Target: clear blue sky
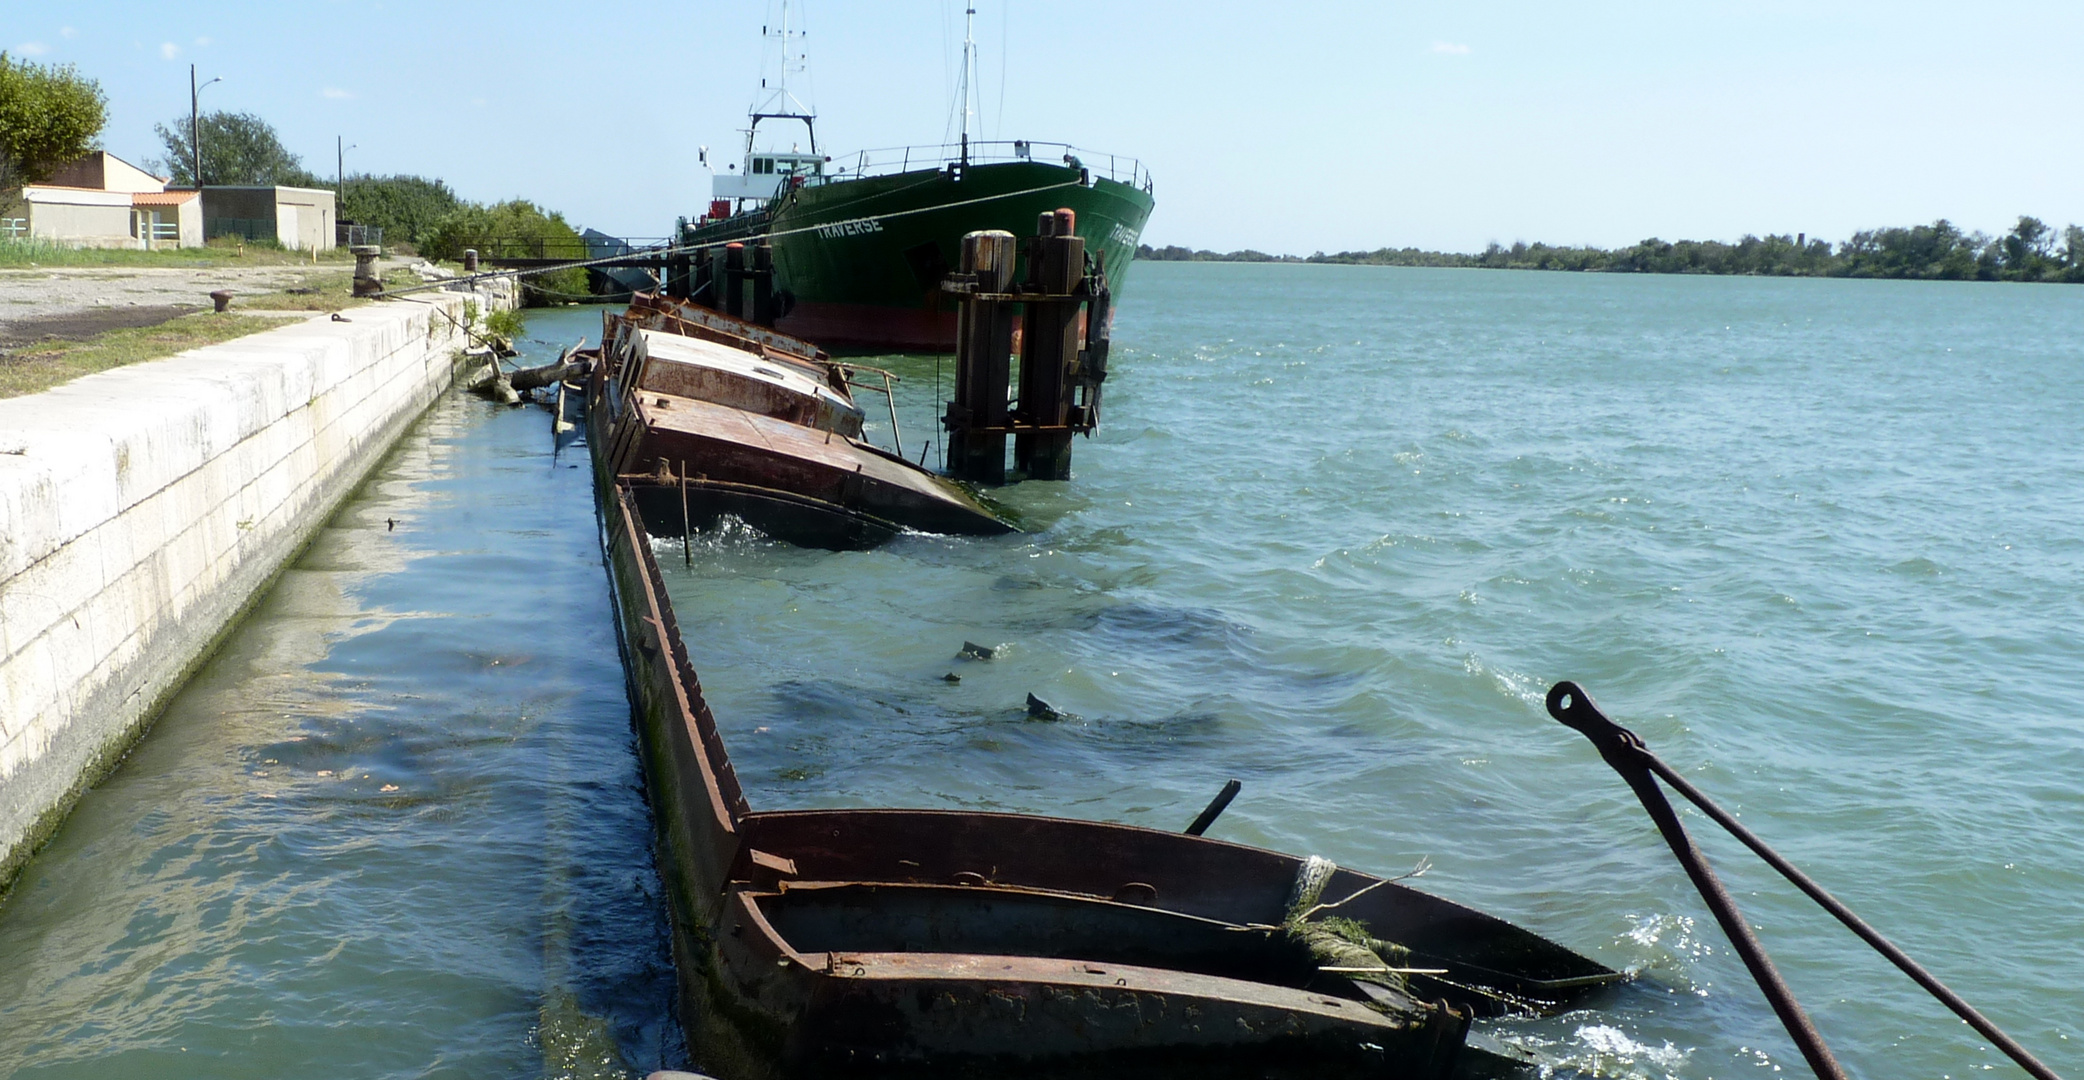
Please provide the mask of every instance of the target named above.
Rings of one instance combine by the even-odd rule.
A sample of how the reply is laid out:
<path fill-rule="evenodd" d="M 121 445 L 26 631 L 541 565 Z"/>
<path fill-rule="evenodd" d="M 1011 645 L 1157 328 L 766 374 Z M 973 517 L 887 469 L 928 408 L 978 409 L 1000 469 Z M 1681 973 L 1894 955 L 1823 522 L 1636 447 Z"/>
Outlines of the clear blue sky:
<path fill-rule="evenodd" d="M 1474 251 L 1493 239 L 1622 245 L 1648 236 L 1733 239 L 1747 232 L 1804 232 L 1837 240 L 1858 228 L 1950 218 L 1964 227 L 2001 231 L 2026 212 L 2059 225 L 2083 221 L 2084 4 L 2044 2 L 1446 3 L 1272 3 L 979 0 L 984 135 L 1070 142 L 1142 158 L 1156 174 L 1158 205 L 1145 241 L 1297 253 L 1388 245 Z M 473 2 L 190 3 L 14 0 L 0 46 L 37 61 L 72 63 L 102 83 L 111 101 L 105 148 L 132 160 L 160 155 L 151 125 L 187 114 L 189 62 L 224 82 L 203 91 L 204 107 L 262 114 L 316 173 L 332 174 L 336 133 L 353 143 L 348 169 L 440 176 L 470 199 L 524 196 L 612 234 L 663 235 L 675 214 L 699 211 L 709 189 L 695 149 L 705 143 L 731 160 L 760 77 L 765 0 L 686 0 L 661 4 Z M 959 0 L 814 0 L 806 6 L 813 100 L 830 151 L 941 141 L 953 99 L 962 7 Z"/>

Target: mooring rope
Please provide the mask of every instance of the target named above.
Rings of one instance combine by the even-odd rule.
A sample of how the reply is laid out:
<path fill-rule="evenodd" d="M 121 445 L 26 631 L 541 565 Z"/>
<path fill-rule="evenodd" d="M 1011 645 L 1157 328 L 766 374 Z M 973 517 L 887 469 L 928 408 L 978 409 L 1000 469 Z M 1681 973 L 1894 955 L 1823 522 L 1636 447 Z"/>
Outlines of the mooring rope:
<path fill-rule="evenodd" d="M 839 224 L 887 220 L 1036 194 L 1082 184 L 1079 180 L 1066 180 L 1059 183 L 954 202 L 850 218 L 839 221 L 750 235 L 745 238 L 639 249 L 629 253 L 539 267 L 506 269 L 461 276 L 393 290 L 387 289 L 375 296 L 385 298 L 506 277 L 517 279 L 571 269 L 587 268 L 619 262 L 638 254 L 666 256 L 692 253 L 722 247 L 749 239 L 771 239 L 816 231 Z"/>

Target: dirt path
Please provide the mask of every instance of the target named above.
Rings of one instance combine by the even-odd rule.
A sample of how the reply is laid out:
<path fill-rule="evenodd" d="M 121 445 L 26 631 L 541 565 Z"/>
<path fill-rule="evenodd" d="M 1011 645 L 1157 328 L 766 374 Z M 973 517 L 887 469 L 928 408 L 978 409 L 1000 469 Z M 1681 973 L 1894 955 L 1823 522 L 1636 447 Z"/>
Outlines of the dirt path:
<path fill-rule="evenodd" d="M 187 312 L 210 306 L 208 293 L 221 288 L 251 294 L 279 291 L 299 284 L 314 268 L 295 265 L 207 268 L 107 267 L 8 268 L 0 271 L 0 350 L 46 340 L 82 340 L 107 330 L 156 325 Z"/>

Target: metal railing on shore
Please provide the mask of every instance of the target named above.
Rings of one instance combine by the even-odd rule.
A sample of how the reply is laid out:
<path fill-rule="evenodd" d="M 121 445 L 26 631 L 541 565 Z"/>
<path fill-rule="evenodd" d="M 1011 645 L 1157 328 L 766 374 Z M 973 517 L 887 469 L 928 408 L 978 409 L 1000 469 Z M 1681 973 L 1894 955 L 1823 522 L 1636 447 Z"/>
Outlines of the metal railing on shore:
<path fill-rule="evenodd" d="M 384 230 L 382 226 L 360 224 L 345 222 L 336 222 L 336 245 L 343 246 L 381 245 Z"/>
<path fill-rule="evenodd" d="M 486 236 L 459 240 L 460 247 L 477 250 L 481 258 L 489 260 L 524 258 L 529 259 L 564 259 L 574 261 L 608 258 L 635 254 L 669 245 L 671 238 L 635 237 L 625 238 L 597 236 L 567 239 Z"/>

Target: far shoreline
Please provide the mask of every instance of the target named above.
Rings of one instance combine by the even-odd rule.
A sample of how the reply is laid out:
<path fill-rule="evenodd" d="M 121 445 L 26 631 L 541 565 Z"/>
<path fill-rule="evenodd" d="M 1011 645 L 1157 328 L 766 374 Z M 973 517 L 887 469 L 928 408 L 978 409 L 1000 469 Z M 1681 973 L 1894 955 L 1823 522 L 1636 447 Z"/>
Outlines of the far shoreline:
<path fill-rule="evenodd" d="M 1804 234 L 1747 236 L 1735 242 L 1648 239 L 1626 248 L 1571 247 L 1519 242 L 1508 247 L 1495 243 L 1479 254 L 1430 251 L 1409 247 L 1313 254 L 1309 256 L 1277 255 L 1250 249 L 1221 253 L 1210 250 L 1139 245 L 1138 261 L 1391 266 L 1454 269 L 1529 270 L 1676 275 L 2084 283 L 2084 228 L 2073 224 L 2059 232 L 2035 218 L 2022 216 L 2013 230 L 1998 238 L 1979 232 L 1963 233 L 1944 218 L 1930 225 L 1861 231 L 1838 244 Z"/>

